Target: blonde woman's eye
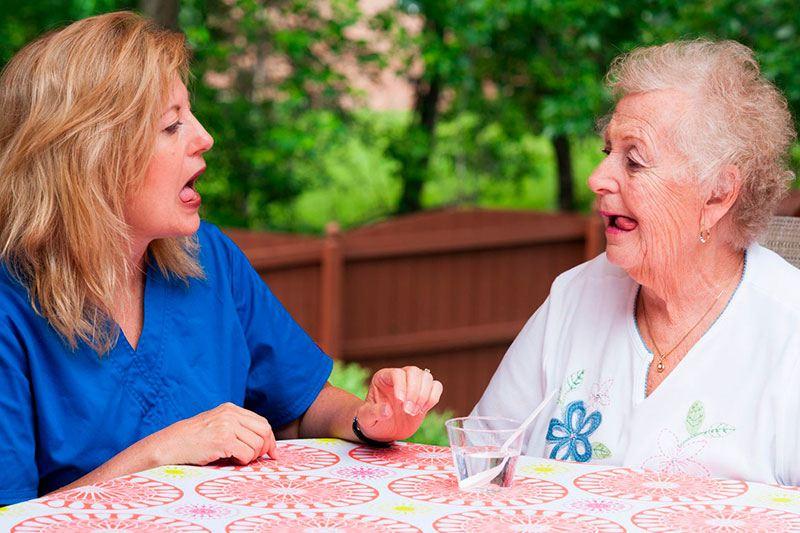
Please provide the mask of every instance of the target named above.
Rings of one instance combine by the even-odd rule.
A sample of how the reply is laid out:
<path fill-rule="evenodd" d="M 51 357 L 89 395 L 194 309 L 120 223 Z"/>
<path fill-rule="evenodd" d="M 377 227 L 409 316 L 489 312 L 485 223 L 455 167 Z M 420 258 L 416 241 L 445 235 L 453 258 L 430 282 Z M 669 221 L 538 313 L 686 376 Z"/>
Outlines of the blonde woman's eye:
<path fill-rule="evenodd" d="M 164 129 L 165 132 L 171 135 L 177 132 L 179 128 L 179 127 L 183 125 L 183 123 L 179 121 L 174 122 L 176 123 L 171 124 Z"/>

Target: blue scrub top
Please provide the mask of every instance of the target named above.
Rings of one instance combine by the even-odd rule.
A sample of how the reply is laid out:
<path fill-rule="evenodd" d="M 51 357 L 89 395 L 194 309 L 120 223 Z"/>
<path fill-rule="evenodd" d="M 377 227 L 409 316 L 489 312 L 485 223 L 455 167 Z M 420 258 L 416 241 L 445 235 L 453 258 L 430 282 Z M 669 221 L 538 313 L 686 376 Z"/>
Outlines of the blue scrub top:
<path fill-rule="evenodd" d="M 110 353 L 100 356 L 83 343 L 73 352 L 46 320 L 33 312 L 25 289 L 0 266 L 0 454 L 6 466 L 0 470 L 0 506 L 38 497 L 78 479 L 137 441 L 173 423 L 228 402 L 250 409 L 267 418 L 274 429 L 298 419 L 316 398 L 331 373 L 332 362 L 292 318 L 266 286 L 238 247 L 213 225 L 202 223 L 198 232 L 201 262 L 206 278 L 185 283 L 162 275 L 156 265 L 148 266 L 144 296 L 144 325 L 135 351 L 122 334 Z"/>

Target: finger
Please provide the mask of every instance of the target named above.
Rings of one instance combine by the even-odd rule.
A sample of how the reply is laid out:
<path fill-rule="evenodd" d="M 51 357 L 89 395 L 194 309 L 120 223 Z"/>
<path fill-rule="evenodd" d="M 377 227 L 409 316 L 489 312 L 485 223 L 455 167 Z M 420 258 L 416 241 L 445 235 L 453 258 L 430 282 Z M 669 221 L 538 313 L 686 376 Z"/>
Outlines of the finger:
<path fill-rule="evenodd" d="M 249 414 L 241 413 L 236 414 L 236 420 L 243 426 L 263 437 L 272 431 L 272 429 L 267 419 L 249 411 Z"/>
<path fill-rule="evenodd" d="M 378 424 L 380 421 L 384 420 L 390 416 L 392 412 L 391 408 L 388 404 L 381 402 L 365 402 L 358 410 L 357 415 L 359 426 L 363 429 L 371 428 Z"/>
<path fill-rule="evenodd" d="M 254 450 L 248 445 L 237 438 L 229 443 L 225 451 L 227 457 L 230 457 L 240 464 L 245 465 L 249 464 L 254 458 Z"/>
<path fill-rule="evenodd" d="M 277 442 L 274 436 L 270 432 L 270 438 L 265 441 L 265 453 L 274 460 L 279 460 L 279 454 Z"/>
<path fill-rule="evenodd" d="M 406 391 L 406 398 L 403 407 L 404 412 L 409 415 L 414 416 L 418 414 L 417 402 L 419 397 L 424 373 L 421 369 L 411 366 L 402 368 L 405 374 L 407 386 Z"/>
<path fill-rule="evenodd" d="M 402 402 L 405 400 L 407 391 L 406 374 L 402 369 L 394 368 L 389 369 L 381 369 L 373 376 L 373 385 L 382 390 L 386 388 L 393 388 L 393 396 L 397 401 Z"/>
<path fill-rule="evenodd" d="M 267 419 L 252 411 L 242 408 L 234 414 L 240 424 L 261 437 L 263 442 L 258 452 L 257 457 L 261 457 L 266 453 L 273 459 L 278 459 L 279 454 L 276 441 L 273 430 Z"/>
<path fill-rule="evenodd" d="M 264 443 L 264 439 L 256 433 L 239 424 L 235 431 L 236 438 L 250 449 L 250 457 L 246 464 L 254 460 L 260 456 L 260 451 L 262 448 Z"/>
<path fill-rule="evenodd" d="M 433 408 L 439 401 L 441 397 L 443 390 L 443 384 L 437 380 L 434 380 L 432 383 L 431 390 L 429 394 L 427 402 L 425 403 L 424 410 L 426 412 Z"/>
<path fill-rule="evenodd" d="M 420 414 L 424 412 L 425 407 L 428 402 L 429 396 L 432 389 L 433 381 L 433 377 L 429 371 L 422 371 L 421 376 L 421 381 L 419 395 L 415 403 L 416 413 Z"/>

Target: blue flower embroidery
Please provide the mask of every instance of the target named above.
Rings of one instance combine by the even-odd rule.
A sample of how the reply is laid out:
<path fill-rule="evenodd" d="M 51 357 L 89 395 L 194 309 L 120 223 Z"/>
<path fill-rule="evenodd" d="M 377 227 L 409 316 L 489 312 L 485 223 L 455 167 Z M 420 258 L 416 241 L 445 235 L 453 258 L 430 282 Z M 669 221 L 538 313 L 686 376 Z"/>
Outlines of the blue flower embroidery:
<path fill-rule="evenodd" d="M 551 419 L 546 437 L 546 441 L 556 443 L 550 454 L 550 459 L 569 460 L 580 462 L 588 462 L 592 456 L 592 447 L 589 441 L 589 437 L 600 425 L 602 418 L 600 411 L 594 411 L 587 417 L 584 401 L 573 401 L 567 407 L 566 414 L 563 422 L 555 418 Z M 561 456 L 556 456 L 561 452 Z"/>

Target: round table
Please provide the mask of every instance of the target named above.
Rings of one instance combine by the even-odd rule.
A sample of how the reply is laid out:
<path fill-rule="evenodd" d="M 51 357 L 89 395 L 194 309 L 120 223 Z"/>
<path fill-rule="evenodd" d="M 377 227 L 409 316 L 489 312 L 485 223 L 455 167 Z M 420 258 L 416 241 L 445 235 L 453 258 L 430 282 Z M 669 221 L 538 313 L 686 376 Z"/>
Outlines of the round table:
<path fill-rule="evenodd" d="M 98 530 L 179 532 L 314 531 L 413 532 L 595 531 L 600 532 L 645 531 L 770 531 L 800 531 L 800 489 L 739 481 L 669 475 L 593 464 L 569 463 L 530 457 L 520 457 L 513 487 L 497 491 L 462 492 L 457 487 L 449 448 L 399 442 L 389 449 L 374 449 L 335 439 L 305 439 L 279 442 L 281 457 L 276 461 L 262 458 L 246 466 L 165 466 L 44 497 L 0 509 L 0 530 L 27 533 L 51 531 L 94 531 Z"/>

